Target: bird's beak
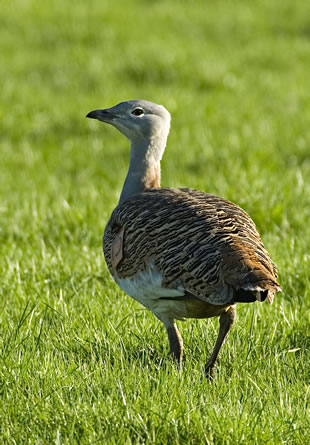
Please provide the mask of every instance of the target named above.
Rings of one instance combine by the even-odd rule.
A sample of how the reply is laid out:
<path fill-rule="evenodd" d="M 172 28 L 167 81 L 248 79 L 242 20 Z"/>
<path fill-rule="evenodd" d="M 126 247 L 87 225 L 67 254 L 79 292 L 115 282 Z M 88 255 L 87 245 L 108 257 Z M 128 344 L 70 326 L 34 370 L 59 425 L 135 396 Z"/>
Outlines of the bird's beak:
<path fill-rule="evenodd" d="M 85 116 L 88 118 L 98 119 L 99 120 L 108 123 L 112 123 L 112 122 L 117 116 L 112 112 L 108 109 L 99 109 L 90 112 Z"/>

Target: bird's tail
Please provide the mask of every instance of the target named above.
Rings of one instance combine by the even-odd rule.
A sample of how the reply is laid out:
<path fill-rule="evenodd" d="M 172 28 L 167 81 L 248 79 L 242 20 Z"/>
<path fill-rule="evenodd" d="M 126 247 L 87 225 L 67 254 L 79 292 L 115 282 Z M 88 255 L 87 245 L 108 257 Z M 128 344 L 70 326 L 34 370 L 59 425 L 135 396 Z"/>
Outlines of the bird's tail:
<path fill-rule="evenodd" d="M 276 285 L 268 289 L 263 289 L 259 288 L 253 289 L 245 289 L 241 288 L 237 290 L 234 290 L 234 301 L 239 303 L 248 303 L 258 301 L 262 302 L 267 299 L 270 305 L 273 301 L 275 292 L 281 291 L 280 286 Z"/>

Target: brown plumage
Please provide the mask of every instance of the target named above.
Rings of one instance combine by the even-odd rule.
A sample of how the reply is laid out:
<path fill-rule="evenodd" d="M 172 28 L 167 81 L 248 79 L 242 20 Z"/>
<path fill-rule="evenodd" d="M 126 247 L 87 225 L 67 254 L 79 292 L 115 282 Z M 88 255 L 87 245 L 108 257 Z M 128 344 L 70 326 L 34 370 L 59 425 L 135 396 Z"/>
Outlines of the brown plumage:
<path fill-rule="evenodd" d="M 103 241 L 105 259 L 110 272 L 122 289 L 152 311 L 164 324 L 167 329 L 172 356 L 181 364 L 183 348 L 182 340 L 174 319 L 220 317 L 220 332 L 213 352 L 206 366 L 206 375 L 212 375 L 219 350 L 235 319 L 235 303 L 267 300 L 271 303 L 275 292 L 280 290 L 275 266 L 265 248 L 253 222 L 246 212 L 236 205 L 222 198 L 192 189 L 159 188 L 160 180 L 160 162 L 169 129 L 169 121 L 165 135 L 156 138 L 169 118 L 166 109 L 146 101 L 130 101 L 118 105 L 100 114 L 98 110 L 89 116 L 111 123 L 132 139 L 132 154 L 130 167 L 119 204 L 113 212 L 105 230 Z M 137 121 L 137 109 L 146 116 L 155 115 L 158 120 L 151 120 L 146 129 L 141 118 Z M 143 144 L 134 139 L 133 135 L 124 130 L 124 113 L 127 118 L 126 127 L 142 134 Z M 116 121 L 115 116 L 122 117 L 121 125 Z M 139 165 L 139 155 L 143 162 Z"/>
<path fill-rule="evenodd" d="M 111 274 L 115 273 L 112 266 L 111 255 L 113 242 L 120 229 L 124 227 L 123 252 L 123 259 L 117 267 L 117 278 L 126 278 L 134 275 L 140 271 L 146 271 L 151 260 L 163 275 L 162 286 L 168 288 L 175 289 L 181 284 L 187 291 L 204 300 L 214 304 L 235 303 L 235 295 L 239 289 L 256 292 L 267 291 L 270 301 L 279 287 L 276 281 L 276 270 L 264 246 L 252 220 L 241 208 L 230 202 L 221 198 L 195 190 L 187 189 L 153 188 L 133 196 L 115 209 L 106 228 L 103 241 L 105 259 Z"/>

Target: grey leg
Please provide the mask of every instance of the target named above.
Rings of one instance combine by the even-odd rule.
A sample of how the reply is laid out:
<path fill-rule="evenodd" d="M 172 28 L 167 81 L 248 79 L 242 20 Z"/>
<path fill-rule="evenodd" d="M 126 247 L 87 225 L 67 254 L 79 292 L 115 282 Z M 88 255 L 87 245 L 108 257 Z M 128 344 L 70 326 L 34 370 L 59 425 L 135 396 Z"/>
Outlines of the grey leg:
<path fill-rule="evenodd" d="M 236 318 L 236 311 L 235 306 L 230 306 L 220 317 L 220 327 L 218 337 L 212 353 L 210 358 L 207 362 L 205 366 L 205 373 L 207 377 L 212 378 L 215 367 L 215 363 L 217 359 L 218 355 L 226 336 L 232 327 L 234 322 Z"/>
<path fill-rule="evenodd" d="M 174 320 L 165 321 L 164 323 L 167 331 L 169 342 L 171 355 L 176 362 L 179 365 L 180 369 L 182 365 L 183 349 L 183 341 L 180 333 L 178 329 Z"/>

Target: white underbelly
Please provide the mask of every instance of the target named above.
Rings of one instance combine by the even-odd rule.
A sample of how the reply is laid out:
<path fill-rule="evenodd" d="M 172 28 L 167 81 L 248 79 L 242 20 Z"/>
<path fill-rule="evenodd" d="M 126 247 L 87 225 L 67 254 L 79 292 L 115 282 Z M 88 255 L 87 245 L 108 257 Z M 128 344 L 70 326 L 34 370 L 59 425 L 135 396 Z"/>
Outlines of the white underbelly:
<path fill-rule="evenodd" d="M 165 300 L 159 300 L 163 297 L 167 299 L 175 297 L 179 297 L 184 295 L 185 291 L 183 287 L 179 286 L 175 289 L 166 288 L 162 286 L 162 275 L 155 266 L 151 263 L 146 271 L 140 272 L 128 278 L 121 278 L 115 277 L 116 282 L 124 292 L 142 304 L 160 318 L 160 314 L 158 312 L 160 306 L 163 306 Z"/>

